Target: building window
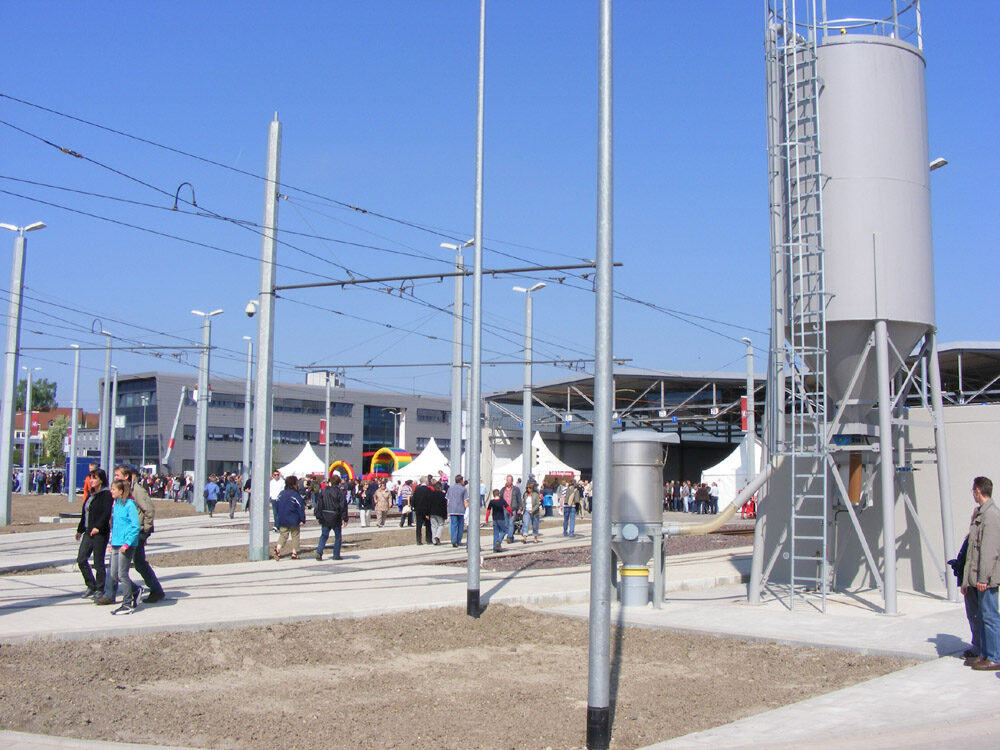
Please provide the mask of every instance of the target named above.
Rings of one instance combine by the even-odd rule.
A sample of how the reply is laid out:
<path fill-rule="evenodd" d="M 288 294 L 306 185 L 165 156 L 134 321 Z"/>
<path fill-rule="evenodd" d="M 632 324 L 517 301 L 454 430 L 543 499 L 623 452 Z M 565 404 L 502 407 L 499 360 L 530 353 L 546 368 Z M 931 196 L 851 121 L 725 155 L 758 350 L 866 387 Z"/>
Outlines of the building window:
<path fill-rule="evenodd" d="M 352 447 L 353 434 L 349 433 L 333 433 L 330 437 L 330 441 L 331 445 L 339 447 Z"/>
<path fill-rule="evenodd" d="M 363 423 L 363 452 L 371 452 L 383 447 L 395 447 L 397 440 L 397 421 L 399 417 L 397 409 L 388 407 L 365 405 Z"/>
<path fill-rule="evenodd" d="M 306 414 L 325 414 L 325 401 L 318 401 L 301 399 L 285 398 L 275 398 L 273 402 L 273 410 L 276 412 L 284 412 Z"/>
<path fill-rule="evenodd" d="M 280 444 L 300 444 L 305 442 L 318 443 L 319 437 L 317 432 L 289 430 L 275 430 L 273 433 L 274 440 Z"/>
<path fill-rule="evenodd" d="M 450 439 L 446 438 L 434 438 L 439 449 L 443 452 L 447 453 L 450 449 Z M 417 452 L 423 451 L 427 446 L 431 438 L 429 437 L 418 437 L 416 440 L 416 448 Z"/>
<path fill-rule="evenodd" d="M 418 408 L 416 411 L 416 417 L 418 422 L 429 422 L 444 423 L 449 421 L 449 411 L 440 410 L 422 409 Z"/>

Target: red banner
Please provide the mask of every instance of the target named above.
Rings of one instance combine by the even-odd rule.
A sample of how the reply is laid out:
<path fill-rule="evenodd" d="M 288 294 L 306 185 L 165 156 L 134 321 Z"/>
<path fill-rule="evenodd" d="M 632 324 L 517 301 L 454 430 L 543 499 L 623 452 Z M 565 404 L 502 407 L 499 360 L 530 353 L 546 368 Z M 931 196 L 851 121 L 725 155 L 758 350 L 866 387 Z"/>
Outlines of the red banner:
<path fill-rule="evenodd" d="M 320 419 L 319 436 L 319 445 L 327 445 L 327 423 L 325 419 Z"/>
<path fill-rule="evenodd" d="M 40 426 L 40 419 L 39 412 L 33 411 L 31 413 L 31 436 L 36 438 L 39 434 Z"/>
<path fill-rule="evenodd" d="M 740 400 L 741 420 L 741 429 L 746 433 L 748 426 L 747 422 L 748 416 L 748 406 L 747 397 L 743 396 Z"/>

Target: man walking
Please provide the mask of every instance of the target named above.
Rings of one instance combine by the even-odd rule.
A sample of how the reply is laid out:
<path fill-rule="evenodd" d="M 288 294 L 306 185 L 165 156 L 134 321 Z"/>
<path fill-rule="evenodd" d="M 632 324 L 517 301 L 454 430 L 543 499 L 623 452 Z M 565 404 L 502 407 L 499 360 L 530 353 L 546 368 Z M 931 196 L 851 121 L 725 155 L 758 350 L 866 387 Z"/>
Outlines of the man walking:
<path fill-rule="evenodd" d="M 426 529 L 426 540 L 427 544 L 432 544 L 432 534 L 430 520 L 431 501 L 432 491 L 429 486 L 430 476 L 422 477 L 411 497 L 411 504 L 416 522 L 416 542 L 419 546 L 424 543 L 421 539 L 421 528 Z"/>
<path fill-rule="evenodd" d="M 976 671 L 1000 671 L 1000 612 L 998 608 L 998 586 L 1000 582 L 1000 508 L 992 500 L 992 481 L 985 477 L 975 477 L 972 489 L 973 497 L 978 506 L 973 515 L 969 533 L 969 542 L 962 591 L 963 595 L 976 590 L 979 621 L 981 656 L 968 664 Z"/>
<path fill-rule="evenodd" d="M 515 519 L 519 514 L 523 507 L 520 487 L 514 484 L 512 475 L 507 475 L 504 486 L 500 492 L 501 498 L 506 507 L 510 509 L 505 518 L 507 537 L 508 544 L 512 544 L 514 539 L 514 523 Z"/>
<path fill-rule="evenodd" d="M 329 484 L 321 490 L 314 502 L 314 511 L 316 519 L 321 525 L 321 532 L 315 555 L 316 560 L 321 560 L 331 529 L 334 535 L 333 552 L 333 560 L 341 560 L 342 527 L 346 521 L 348 512 L 346 496 L 340 485 L 341 479 L 339 475 L 335 474 L 331 478 Z"/>
<path fill-rule="evenodd" d="M 450 523 L 450 539 L 453 547 L 458 547 L 461 543 L 464 527 L 465 512 L 468 507 L 468 488 L 464 485 L 462 475 L 456 475 L 455 480 L 449 487 L 446 493 L 447 507 Z"/>

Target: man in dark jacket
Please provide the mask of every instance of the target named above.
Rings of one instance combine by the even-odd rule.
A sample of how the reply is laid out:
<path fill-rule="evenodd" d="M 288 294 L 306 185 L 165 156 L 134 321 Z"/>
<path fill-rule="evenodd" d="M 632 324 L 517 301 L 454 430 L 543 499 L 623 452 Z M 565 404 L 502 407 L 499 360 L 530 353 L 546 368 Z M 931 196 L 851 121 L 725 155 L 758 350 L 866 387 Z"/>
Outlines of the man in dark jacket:
<path fill-rule="evenodd" d="M 416 542 L 419 546 L 424 543 L 421 539 L 421 528 L 426 529 L 426 540 L 427 544 L 432 544 L 432 535 L 430 521 L 431 501 L 432 491 L 429 485 L 430 477 L 421 477 L 419 484 L 414 490 L 411 499 L 411 503 L 416 521 Z"/>
<path fill-rule="evenodd" d="M 333 560 L 341 560 L 342 527 L 348 516 L 346 495 L 340 486 L 341 477 L 335 473 L 328 485 L 320 491 L 314 502 L 314 514 L 321 527 L 321 532 L 318 545 L 316 549 L 316 559 L 321 560 L 331 529 L 334 533 L 333 554 Z"/>
<path fill-rule="evenodd" d="M 90 484 L 90 493 L 83 504 L 80 521 L 74 538 L 80 542 L 77 563 L 82 574 L 87 588 L 82 598 L 92 598 L 99 592 L 103 592 L 106 580 L 105 556 L 110 530 L 110 522 L 113 499 L 107 487 L 107 477 L 105 472 L 98 468 L 89 474 Z M 96 577 L 87 561 L 93 554 Z"/>
<path fill-rule="evenodd" d="M 440 544 L 440 538 L 442 530 L 446 522 L 447 510 L 447 499 L 440 482 L 435 482 L 432 486 L 431 490 L 429 515 L 433 542 L 436 545 Z"/>

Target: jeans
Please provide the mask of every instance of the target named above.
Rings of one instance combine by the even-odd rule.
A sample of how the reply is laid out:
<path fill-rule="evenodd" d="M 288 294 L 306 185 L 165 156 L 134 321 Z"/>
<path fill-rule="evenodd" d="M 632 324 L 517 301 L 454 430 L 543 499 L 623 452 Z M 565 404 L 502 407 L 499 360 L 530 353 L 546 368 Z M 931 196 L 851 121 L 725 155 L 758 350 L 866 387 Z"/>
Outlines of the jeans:
<path fill-rule="evenodd" d="M 333 553 L 333 559 L 340 559 L 341 555 L 342 533 L 342 526 L 339 524 L 333 527 L 322 525 L 316 553 L 317 557 L 321 557 L 326 546 L 331 530 L 334 532 Z"/>
<path fill-rule="evenodd" d="M 276 516 L 277 514 L 277 501 L 272 499 L 270 502 L 272 509 L 272 528 L 277 528 Z"/>
<path fill-rule="evenodd" d="M 133 566 L 135 570 L 142 578 L 147 588 L 151 594 L 162 596 L 164 592 L 154 572 L 146 559 L 145 552 L 145 548 L 149 534 L 144 532 L 140 532 L 137 541 L 133 558 Z"/>
<path fill-rule="evenodd" d="M 507 522 L 494 517 L 493 522 L 493 547 L 494 551 L 499 551 L 504 537 L 507 533 Z"/>
<path fill-rule="evenodd" d="M 453 514 L 449 516 L 450 520 L 450 536 L 453 544 L 461 544 L 464 527 L 464 515 Z"/>
<path fill-rule="evenodd" d="M 107 543 L 107 537 L 100 534 L 93 536 L 86 533 L 81 539 L 78 555 L 77 563 L 88 589 L 96 591 L 104 591 L 106 580 L 105 558 Z M 96 579 L 87 560 L 93 554 L 94 571 L 96 571 Z"/>
<path fill-rule="evenodd" d="M 993 662 L 1000 662 L 1000 612 L 998 612 L 998 587 L 992 587 L 978 593 L 978 610 L 980 621 L 980 642 L 982 647 L 981 656 L 986 659 Z"/>
<path fill-rule="evenodd" d="M 575 526 L 576 510 L 575 506 L 565 506 L 563 509 L 563 536 L 573 536 L 575 533 Z"/>
<path fill-rule="evenodd" d="M 401 528 L 405 525 L 412 527 L 414 520 L 412 509 L 409 513 L 402 513 L 402 509 L 400 509 L 400 521 L 399 525 Z"/>
<path fill-rule="evenodd" d="M 537 538 L 539 529 L 540 515 L 526 513 L 523 517 L 522 535 L 525 539 L 530 531 L 532 535 Z"/>
<path fill-rule="evenodd" d="M 116 588 L 119 583 L 122 585 L 123 592 L 122 601 L 127 604 L 131 604 L 131 600 L 135 589 L 134 585 L 129 576 L 129 571 L 136 548 L 132 547 L 123 552 L 120 546 L 112 548 L 111 559 L 111 573 Z M 114 598 L 114 596 L 108 598 Z"/>
<path fill-rule="evenodd" d="M 966 589 L 964 597 L 965 609 L 971 632 L 972 638 L 972 650 L 981 656 L 983 653 L 983 646 L 981 637 L 982 625 L 981 619 L 979 615 L 978 592 L 974 586 Z"/>
<path fill-rule="evenodd" d="M 505 511 L 505 527 L 508 543 L 513 543 L 515 530 L 514 525 L 514 517 L 513 513 Z"/>

